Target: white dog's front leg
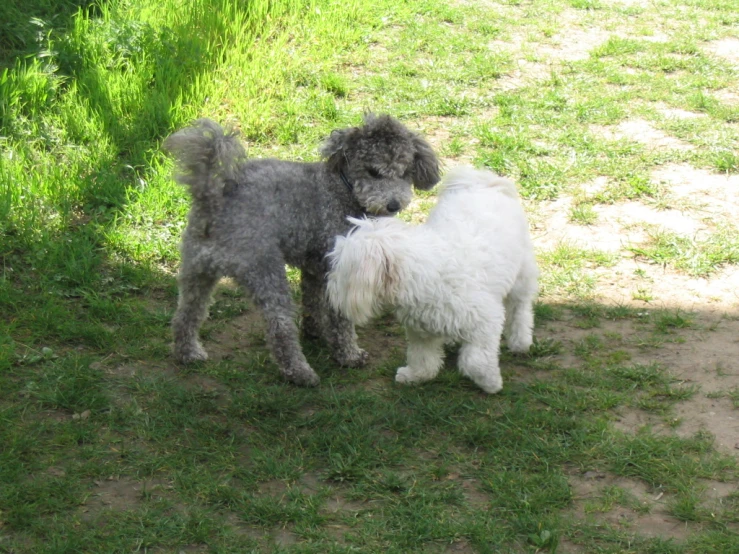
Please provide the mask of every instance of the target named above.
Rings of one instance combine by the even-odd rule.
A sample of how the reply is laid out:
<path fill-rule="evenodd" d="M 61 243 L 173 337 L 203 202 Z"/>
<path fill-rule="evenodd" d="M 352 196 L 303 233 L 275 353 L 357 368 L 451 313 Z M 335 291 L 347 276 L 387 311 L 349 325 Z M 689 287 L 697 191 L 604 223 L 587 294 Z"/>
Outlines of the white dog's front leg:
<path fill-rule="evenodd" d="M 498 357 L 499 339 L 495 339 L 490 344 L 483 346 L 479 346 L 472 344 L 464 344 L 460 350 L 458 361 L 459 368 L 463 375 L 467 376 L 483 390 L 490 394 L 498 393 L 502 388 L 503 384 L 499 366 Z"/>
<path fill-rule="evenodd" d="M 408 345 L 407 350 L 407 366 L 398 369 L 395 380 L 400 383 L 410 384 L 428 381 L 436 377 L 443 364 L 443 350 L 444 338 L 425 336 L 408 329 L 407 334 Z"/>

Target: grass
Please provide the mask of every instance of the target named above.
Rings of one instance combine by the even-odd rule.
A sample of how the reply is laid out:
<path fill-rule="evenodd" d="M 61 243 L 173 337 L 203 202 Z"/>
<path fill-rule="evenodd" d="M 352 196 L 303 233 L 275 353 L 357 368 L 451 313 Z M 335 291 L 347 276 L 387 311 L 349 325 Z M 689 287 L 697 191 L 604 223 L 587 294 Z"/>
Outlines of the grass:
<path fill-rule="evenodd" d="M 372 367 L 356 371 L 337 368 L 320 345 L 306 344 L 307 357 L 323 379 L 320 389 L 299 389 L 279 381 L 249 300 L 227 283 L 219 288 L 202 336 L 215 359 L 190 369 L 171 365 L 169 321 L 176 299 L 177 244 L 189 205 L 158 146 L 169 132 L 202 115 L 238 126 L 250 155 L 314 160 L 319 141 L 335 128 L 358 123 L 364 110 L 392 112 L 429 137 L 448 163 L 468 160 L 515 178 L 531 211 L 567 194 L 578 198 L 565 218 L 586 230 L 601 223 L 600 208 L 630 200 L 665 207 L 671 200 L 652 172 L 673 163 L 736 176 L 737 110 L 723 93 L 738 80 L 735 67 L 704 49 L 705 42 L 731 37 L 739 20 L 732 1 L 660 1 L 660 10 L 596 1 L 490 2 L 292 0 L 288 2 L 213 0 L 55 2 L 32 0 L 21 10 L 11 3 L 0 8 L 0 305 L 5 322 L 0 339 L 0 552 L 210 551 L 215 552 L 570 552 L 731 552 L 739 549 L 736 491 L 711 504 L 705 482 L 736 483 L 737 459 L 719 450 L 707 432 L 681 433 L 675 407 L 704 393 L 655 360 L 657 351 L 693 338 L 702 316 L 686 309 L 643 309 L 600 302 L 598 285 L 616 271 L 622 255 L 564 241 L 540 252 L 542 297 L 536 308 L 537 340 L 528 356 L 501 355 L 506 386 L 496 397 L 485 396 L 450 368 L 423 388 L 395 387 L 391 378 L 404 357 L 403 330 L 386 317 L 359 333 L 373 355 Z M 650 227 L 648 239 L 629 250 L 637 260 L 707 278 L 737 263 L 734 222 L 712 220 L 709 233 L 694 237 Z M 613 132 L 622 122 L 640 120 L 692 147 L 655 149 Z M 653 536 L 640 518 L 660 508 L 653 499 L 664 493 L 666 516 L 688 530 L 676 537 Z M 581 51 L 565 39 L 596 25 L 611 36 Z M 609 477 L 590 499 L 578 498 L 574 483 L 593 472 Z M 615 423 L 623 413 L 638 413 L 652 424 L 628 432 Z M 435 196 L 424 193 L 404 219 L 422 221 Z M 643 268 L 643 288 L 633 294 L 645 302 L 655 300 Z M 608 517 L 624 509 L 636 523 L 629 529 Z M 690 111 L 699 116 L 681 120 L 665 115 L 666 108 Z M 727 387 L 717 399 L 739 404 L 736 387 Z M 547 58 L 551 48 L 570 52 L 566 60 Z M 557 340 L 563 325 L 573 340 Z M 530 70 L 536 81 L 519 78 Z"/>
<path fill-rule="evenodd" d="M 702 276 L 709 275 L 726 265 L 739 263 L 739 243 L 736 230 L 732 225 L 718 230 L 707 239 L 699 240 L 658 229 L 651 231 L 649 242 L 639 247 L 633 247 L 632 250 L 636 255 L 653 263 L 672 266 L 691 275 Z"/>

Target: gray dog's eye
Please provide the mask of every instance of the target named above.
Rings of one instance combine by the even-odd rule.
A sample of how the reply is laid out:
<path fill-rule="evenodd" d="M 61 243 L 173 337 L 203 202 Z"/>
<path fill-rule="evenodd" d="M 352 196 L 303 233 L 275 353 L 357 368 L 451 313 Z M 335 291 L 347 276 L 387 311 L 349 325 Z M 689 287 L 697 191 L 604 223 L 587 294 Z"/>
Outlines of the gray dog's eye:
<path fill-rule="evenodd" d="M 376 178 L 380 178 L 380 174 L 379 171 L 372 167 L 367 167 L 367 171 L 371 177 Z"/>

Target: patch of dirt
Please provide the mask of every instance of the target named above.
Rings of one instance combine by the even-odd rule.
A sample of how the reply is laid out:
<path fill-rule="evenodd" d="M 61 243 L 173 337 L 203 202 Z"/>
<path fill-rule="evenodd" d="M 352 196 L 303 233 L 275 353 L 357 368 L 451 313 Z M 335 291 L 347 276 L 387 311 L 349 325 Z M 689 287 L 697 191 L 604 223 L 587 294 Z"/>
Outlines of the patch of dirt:
<path fill-rule="evenodd" d="M 739 38 L 734 38 L 728 37 L 717 41 L 708 43 L 706 49 L 711 53 L 730 62 L 734 66 L 739 68 Z"/>
<path fill-rule="evenodd" d="M 270 529 L 249 525 L 240 520 L 236 514 L 231 513 L 226 516 L 226 520 L 234 533 L 241 536 L 247 537 L 258 543 L 259 547 L 259 552 L 270 552 L 294 545 L 299 542 L 300 537 L 290 529 L 286 527 L 277 527 Z"/>
<path fill-rule="evenodd" d="M 271 536 L 273 542 L 277 547 L 282 548 L 296 544 L 299 540 L 299 536 L 293 532 L 289 530 L 284 528 L 280 528 L 272 531 Z"/>
<path fill-rule="evenodd" d="M 304 493 L 309 494 L 314 494 L 318 492 L 325 486 L 323 482 L 318 474 L 314 472 L 307 472 L 300 477 L 298 481 L 298 485 Z"/>
<path fill-rule="evenodd" d="M 530 61 L 521 58 L 516 60 L 514 69 L 505 76 L 498 80 L 497 84 L 501 91 L 511 91 L 522 87 L 533 82 L 545 80 L 551 76 L 553 67 L 552 65 L 544 63 Z"/>
<path fill-rule="evenodd" d="M 106 479 L 95 481 L 95 485 L 81 507 L 81 517 L 85 522 L 97 517 L 106 510 L 117 511 L 124 511 L 134 509 L 141 504 L 144 495 L 149 495 L 153 498 L 162 498 L 171 485 L 163 481 L 151 479 L 144 481 L 138 481 L 125 477 L 110 477 Z"/>
<path fill-rule="evenodd" d="M 737 483 L 708 480 L 704 482 L 706 489 L 704 494 L 709 501 L 720 501 L 739 492 L 739 486 Z"/>
<path fill-rule="evenodd" d="M 674 108 L 661 104 L 657 106 L 657 111 L 666 118 L 682 120 L 687 119 L 695 119 L 707 117 L 706 114 L 693 112 L 678 108 Z"/>
<path fill-rule="evenodd" d="M 283 498 L 287 492 L 289 488 L 288 484 L 284 481 L 280 480 L 271 480 L 259 484 L 257 488 L 257 494 L 261 496 L 267 496 Z"/>
<path fill-rule="evenodd" d="M 617 234 L 612 233 L 612 221 L 602 222 L 602 217 L 610 215 L 610 219 L 618 220 L 619 213 L 607 214 L 606 210 L 612 207 L 598 206 L 594 208 L 599 215 L 599 224 L 586 226 L 578 225 L 570 222 L 570 211 L 573 205 L 573 199 L 569 196 L 552 201 L 540 203 L 534 215 L 530 220 L 532 224 L 532 236 L 538 249 L 552 249 L 564 243 L 572 246 L 590 250 L 599 250 L 609 252 L 616 252 L 635 242 L 640 242 L 645 236 L 642 230 L 631 228 Z"/>
<path fill-rule="evenodd" d="M 322 480 L 319 474 L 314 472 L 305 472 L 296 482 L 289 482 L 277 479 L 263 482 L 258 485 L 255 494 L 261 497 L 271 497 L 279 501 L 284 501 L 287 494 L 292 490 L 299 490 L 302 494 L 317 495 L 323 502 L 322 512 L 332 521 L 326 524 L 324 528 L 338 543 L 343 543 L 345 535 L 351 532 L 351 528 L 339 522 L 343 516 L 355 517 L 358 512 L 367 509 L 367 505 L 363 502 L 352 501 L 345 497 L 340 486 L 331 485 Z M 250 537 L 259 543 L 265 552 L 294 545 L 300 542 L 301 538 L 290 526 L 267 529 L 250 525 L 242 522 L 236 514 L 231 513 L 227 517 L 228 522 L 236 533 L 242 535 Z"/>
<path fill-rule="evenodd" d="M 209 359 L 216 361 L 231 358 L 240 351 L 252 348 L 264 348 L 266 327 L 263 316 L 257 308 L 250 307 L 246 312 L 236 317 L 228 319 L 225 324 L 221 325 L 205 339 L 201 338 L 204 347 L 208 353 Z"/>
<path fill-rule="evenodd" d="M 731 105 L 739 105 L 739 91 L 730 89 L 722 89 L 715 92 L 714 95 L 718 100 L 726 104 Z"/>
<path fill-rule="evenodd" d="M 605 127 L 593 126 L 592 129 L 594 133 L 602 136 L 608 140 L 619 140 L 626 139 L 646 145 L 651 149 L 666 149 L 689 150 L 693 149 L 693 146 L 667 134 L 660 130 L 656 129 L 648 122 L 640 119 L 624 121 L 614 127 Z"/>
<path fill-rule="evenodd" d="M 344 513 L 348 512 L 352 513 L 356 513 L 361 511 L 367 509 L 367 505 L 365 503 L 348 500 L 339 494 L 333 494 L 326 500 L 325 509 L 330 513 Z"/>
<path fill-rule="evenodd" d="M 595 471 L 587 471 L 582 474 L 570 475 L 569 479 L 574 498 L 573 515 L 580 520 L 594 520 L 608 524 L 620 530 L 648 537 L 669 537 L 679 540 L 685 540 L 689 535 L 690 529 L 686 523 L 668 514 L 667 506 L 671 496 L 660 491 L 649 490 L 645 484 L 639 481 Z M 605 488 L 617 487 L 627 493 L 631 500 L 628 506 L 616 504 L 609 506 L 604 502 Z"/>
<path fill-rule="evenodd" d="M 602 336 L 605 342 L 628 354 L 627 364 L 645 364 L 656 363 L 667 369 L 676 380 L 687 386 L 693 385 L 699 388 L 692 398 L 677 403 L 669 415 L 661 417 L 641 410 L 621 408 L 615 427 L 627 432 L 635 432 L 645 426 L 651 427 L 654 432 L 689 437 L 700 431 L 707 431 L 715 437 L 715 446 L 725 453 L 739 456 L 739 409 L 734 408 L 731 399 L 722 394 L 739 385 L 739 372 L 734 361 L 739 357 L 739 321 L 723 317 L 719 314 L 686 311 L 685 316 L 694 320 L 695 329 L 680 329 L 667 334 L 658 333 L 652 337 L 659 343 L 655 346 L 643 346 L 642 342 L 649 342 L 654 325 L 649 321 L 639 323 L 632 320 L 602 321 L 596 329 L 582 329 L 569 322 L 549 322 L 538 334 L 563 342 L 563 352 L 552 357 L 562 367 L 576 367 L 584 361 L 573 354 L 577 346 L 590 334 Z M 649 319 L 651 308 L 644 308 L 645 319 Z"/>
<path fill-rule="evenodd" d="M 544 44 L 537 46 L 536 53 L 549 59 L 566 62 L 584 60 L 588 59 L 590 51 L 601 44 L 608 39 L 609 34 L 602 29 L 594 27 L 585 28 L 573 27 L 569 27 L 566 31 L 552 37 L 552 45 Z M 564 19 L 568 19 L 567 13 L 563 14 Z"/>
<path fill-rule="evenodd" d="M 419 128 L 417 132 L 423 136 L 435 150 L 439 156 L 440 168 L 443 172 L 449 168 L 459 164 L 471 165 L 474 157 L 470 154 L 464 153 L 454 156 L 451 155 L 445 156 L 444 151 L 449 145 L 452 132 L 455 126 L 464 124 L 463 120 L 459 118 L 450 116 L 430 116 L 419 120 L 417 124 Z M 417 205 L 412 205 L 405 210 L 413 213 L 419 210 Z M 467 141 L 467 145 L 479 142 L 478 138 Z M 485 115 L 481 113 L 479 116 L 480 121 L 486 119 Z M 412 201 L 418 203 L 418 197 L 414 197 Z"/>
<path fill-rule="evenodd" d="M 470 542 L 463 538 L 454 540 L 451 544 L 446 546 L 443 552 L 451 554 L 453 553 L 470 554 L 477 552 Z"/>
<path fill-rule="evenodd" d="M 319 474 L 312 472 L 306 472 L 295 483 L 290 483 L 280 480 L 273 480 L 260 483 L 257 488 L 256 494 L 260 496 L 269 496 L 282 501 L 291 489 L 298 489 L 302 494 L 313 495 L 328 492 L 324 502 L 323 510 L 331 514 L 344 513 L 355 513 L 363 510 L 367 507 L 365 503 L 350 500 L 345 497 L 340 486 L 331 485 L 322 480 Z"/>
<path fill-rule="evenodd" d="M 397 359 L 401 362 L 405 359 L 405 347 L 404 334 L 402 330 L 392 318 L 387 318 L 387 327 L 381 328 L 376 326 L 365 328 L 359 328 L 357 331 L 359 344 L 363 348 L 370 354 L 370 365 L 373 367 L 378 367 Z"/>
<path fill-rule="evenodd" d="M 488 495 L 480 490 L 480 482 L 476 479 L 462 479 L 460 483 L 464 499 L 468 506 L 474 509 L 486 509 L 490 504 L 490 499 Z"/>
<path fill-rule="evenodd" d="M 51 409 L 40 410 L 37 416 L 39 419 L 50 420 L 56 422 L 64 422 L 72 418 L 73 414 L 66 412 L 62 410 Z"/>
<path fill-rule="evenodd" d="M 735 223 L 739 207 L 739 174 L 729 175 L 713 173 L 703 169 L 698 169 L 686 164 L 667 164 L 652 172 L 651 181 L 666 186 L 672 198 L 691 207 L 696 218 L 711 218 L 717 223 L 723 220 L 729 223 Z"/>
<path fill-rule="evenodd" d="M 617 4 L 628 7 L 641 7 L 646 8 L 652 5 L 652 0 L 612 0 Z"/>

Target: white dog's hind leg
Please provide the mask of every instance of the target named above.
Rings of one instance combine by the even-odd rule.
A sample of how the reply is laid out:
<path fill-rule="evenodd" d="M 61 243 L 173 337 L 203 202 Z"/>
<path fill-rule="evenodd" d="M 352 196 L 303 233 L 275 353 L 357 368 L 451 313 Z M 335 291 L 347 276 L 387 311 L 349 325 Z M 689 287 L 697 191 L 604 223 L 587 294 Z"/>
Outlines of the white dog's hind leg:
<path fill-rule="evenodd" d="M 534 320 L 533 305 L 537 290 L 536 272 L 532 278 L 530 271 L 522 271 L 508 296 L 505 300 L 506 316 L 504 333 L 508 347 L 512 352 L 521 353 L 528 352 L 533 340 L 533 332 Z"/>
<path fill-rule="evenodd" d="M 408 345 L 407 350 L 407 366 L 398 369 L 395 380 L 400 383 L 419 383 L 431 380 L 437 376 L 443 364 L 443 349 L 444 339 L 440 337 L 425 336 L 408 329 L 407 334 Z"/>
<path fill-rule="evenodd" d="M 469 378 L 482 389 L 486 392 L 492 394 L 499 392 L 503 385 L 498 360 L 499 335 L 494 338 L 487 344 L 483 346 L 475 344 L 467 343 L 462 346 L 459 353 L 458 366 L 462 374 Z"/>
<path fill-rule="evenodd" d="M 499 365 L 499 352 L 501 336 L 505 317 L 503 303 L 493 302 L 488 308 L 489 319 L 485 325 L 481 325 L 469 339 L 461 347 L 458 359 L 458 366 L 461 373 L 469 378 L 487 393 L 493 394 L 499 392 L 503 385 Z"/>

